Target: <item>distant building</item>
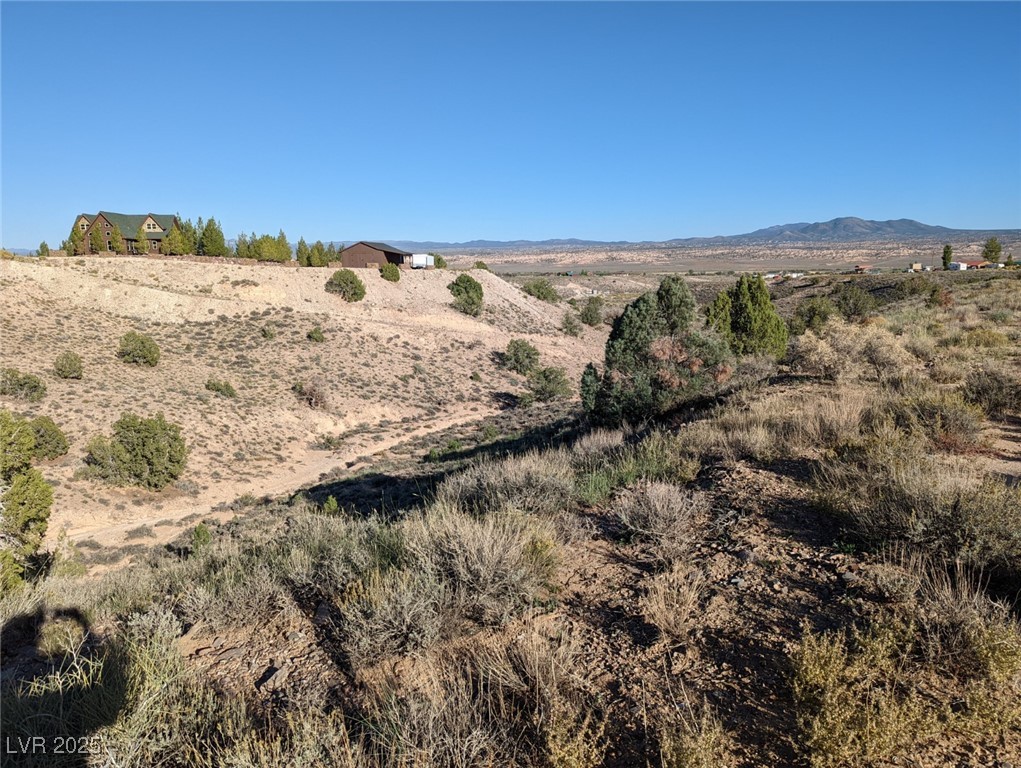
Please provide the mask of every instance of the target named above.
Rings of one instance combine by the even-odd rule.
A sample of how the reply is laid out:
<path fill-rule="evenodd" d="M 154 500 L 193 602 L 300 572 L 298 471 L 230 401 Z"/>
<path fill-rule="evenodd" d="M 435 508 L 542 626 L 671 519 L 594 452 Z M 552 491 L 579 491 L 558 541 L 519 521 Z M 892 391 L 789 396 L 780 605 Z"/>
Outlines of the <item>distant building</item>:
<path fill-rule="evenodd" d="M 159 252 L 162 240 L 172 227 L 178 223 L 176 216 L 157 214 L 124 214 L 101 211 L 94 215 L 83 213 L 76 219 L 75 225 L 83 233 L 85 246 L 88 248 L 93 230 L 98 230 L 107 250 L 112 250 L 112 234 L 115 227 L 119 230 L 124 240 L 128 253 L 142 253 Z M 136 237 L 140 227 L 146 234 L 147 242 L 140 245 Z"/>
<path fill-rule="evenodd" d="M 340 259 L 343 267 L 354 268 L 378 267 L 386 263 L 391 263 L 403 268 L 407 268 L 411 266 L 413 254 L 383 243 L 360 241 L 340 251 Z"/>
<path fill-rule="evenodd" d="M 860 264 L 855 266 L 854 271 L 857 274 L 874 274 L 878 272 L 878 268 L 870 265 L 864 264 Z"/>
<path fill-rule="evenodd" d="M 921 272 L 923 268 L 921 262 L 914 262 L 909 266 L 909 271 L 914 272 Z"/>
<path fill-rule="evenodd" d="M 947 268 L 951 271 L 963 271 L 969 268 L 968 264 L 964 262 L 950 262 Z"/>

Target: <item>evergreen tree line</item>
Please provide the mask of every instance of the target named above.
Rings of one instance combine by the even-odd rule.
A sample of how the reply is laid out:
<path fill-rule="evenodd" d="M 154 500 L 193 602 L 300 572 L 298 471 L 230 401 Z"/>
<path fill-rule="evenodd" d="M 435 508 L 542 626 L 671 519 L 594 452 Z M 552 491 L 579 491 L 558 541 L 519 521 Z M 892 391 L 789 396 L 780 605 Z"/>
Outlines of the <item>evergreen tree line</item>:
<path fill-rule="evenodd" d="M 182 221 L 178 215 L 178 221 L 164 237 L 160 245 L 160 253 L 170 255 L 185 255 L 189 254 L 220 257 L 232 257 L 262 261 L 289 262 L 292 257 L 292 250 L 286 234 L 280 229 L 278 236 L 240 233 L 232 247 L 225 239 L 220 225 L 212 216 L 205 222 L 200 216 L 196 224 L 189 219 Z M 339 260 L 340 249 L 332 243 L 326 244 L 319 240 L 310 245 L 302 237 L 297 244 L 296 257 L 300 266 L 322 267 Z M 84 233 L 75 225 L 61 247 L 69 256 L 100 253 L 107 250 L 105 238 L 97 228 L 91 231 L 87 243 Z M 111 233 L 111 250 L 122 254 L 127 253 L 129 247 L 122 232 L 115 226 Z M 145 242 L 149 239 L 141 226 L 134 236 L 136 242 Z M 149 252 L 144 247 L 133 252 Z"/>

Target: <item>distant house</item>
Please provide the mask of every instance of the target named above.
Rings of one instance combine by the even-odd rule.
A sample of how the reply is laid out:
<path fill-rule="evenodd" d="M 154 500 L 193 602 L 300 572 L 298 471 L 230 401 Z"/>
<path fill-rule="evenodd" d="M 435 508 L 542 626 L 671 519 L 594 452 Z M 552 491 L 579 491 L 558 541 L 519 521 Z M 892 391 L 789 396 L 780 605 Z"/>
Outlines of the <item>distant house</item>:
<path fill-rule="evenodd" d="M 964 262 L 950 262 L 947 268 L 951 271 L 963 271 L 969 269 L 968 263 Z"/>
<path fill-rule="evenodd" d="M 340 251 L 340 259 L 343 267 L 352 268 L 378 267 L 386 263 L 391 263 L 403 268 L 410 268 L 413 254 L 383 243 L 360 241 Z"/>
<path fill-rule="evenodd" d="M 865 264 L 860 264 L 855 266 L 854 271 L 857 274 L 874 274 L 878 273 L 878 269 L 873 266 Z"/>
<path fill-rule="evenodd" d="M 908 271 L 913 272 L 921 272 L 923 267 L 922 268 L 922 263 L 918 262 L 912 262 L 908 270 Z"/>
<path fill-rule="evenodd" d="M 170 229 L 178 223 L 176 216 L 159 214 L 124 214 L 101 211 L 95 215 L 81 213 L 74 224 L 84 234 L 84 242 L 87 248 L 93 231 L 98 230 L 107 250 L 112 250 L 112 235 L 114 227 L 118 228 L 124 240 L 127 251 L 131 253 L 140 253 L 159 252 L 161 242 Z M 144 230 L 148 242 L 140 245 L 136 237 L 140 227 Z"/>

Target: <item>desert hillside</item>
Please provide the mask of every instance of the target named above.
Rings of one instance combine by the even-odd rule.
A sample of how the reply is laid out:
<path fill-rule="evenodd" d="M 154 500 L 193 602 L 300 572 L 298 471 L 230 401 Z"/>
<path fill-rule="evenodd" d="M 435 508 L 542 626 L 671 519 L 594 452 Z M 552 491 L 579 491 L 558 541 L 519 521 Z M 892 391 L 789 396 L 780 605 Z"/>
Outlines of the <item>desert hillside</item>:
<path fill-rule="evenodd" d="M 523 378 L 497 366 L 496 357 L 512 338 L 526 338 L 541 351 L 543 365 L 563 367 L 575 382 L 585 362 L 599 355 L 606 331 L 588 328 L 576 339 L 559 330 L 566 307 L 538 301 L 488 271 L 471 270 L 484 289 L 484 312 L 477 319 L 453 310 L 448 285 L 457 273 L 443 270 L 404 271 L 398 283 L 385 282 L 376 270 L 355 270 L 367 286 L 364 301 L 349 303 L 323 289 L 333 270 L 253 264 L 205 263 L 180 259 L 94 258 L 0 261 L 0 293 L 4 307 L 0 364 L 42 377 L 49 393 L 35 404 L 0 398 L 0 404 L 26 416 L 50 416 L 69 438 L 71 451 L 41 468 L 56 490 L 48 534 L 52 540 L 64 529 L 74 541 L 120 542 L 133 531 L 146 542 L 172 538 L 181 519 L 191 520 L 237 498 L 291 493 L 336 468 L 357 470 L 361 458 L 454 423 L 467 423 L 498 411 L 522 391 Z M 145 417 L 160 411 L 181 427 L 190 452 L 186 471 L 177 483 L 161 492 L 114 488 L 74 477 L 91 437 L 110 433 L 111 425 L 127 410 Z M 162 354 L 155 368 L 125 364 L 116 357 L 120 337 L 131 330 L 147 334 L 157 341 Z M 82 380 L 64 380 L 53 374 L 54 358 L 65 349 L 81 355 L 85 372 Z M 327 407 L 312 409 L 302 403 L 291 388 L 318 380 L 327 395 Z M 238 397 L 226 399 L 204 388 L 209 379 L 231 383 Z M 317 343 L 306 337 L 317 326 L 326 339 Z"/>

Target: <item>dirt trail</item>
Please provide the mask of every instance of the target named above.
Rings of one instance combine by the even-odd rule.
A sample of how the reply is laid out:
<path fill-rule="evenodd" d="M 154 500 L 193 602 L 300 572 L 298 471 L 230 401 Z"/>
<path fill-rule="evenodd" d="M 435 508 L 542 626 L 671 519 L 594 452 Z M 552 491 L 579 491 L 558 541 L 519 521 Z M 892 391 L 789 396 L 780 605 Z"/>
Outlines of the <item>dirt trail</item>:
<path fill-rule="evenodd" d="M 140 527 L 161 523 L 145 541 L 150 544 L 165 543 L 176 537 L 188 524 L 180 522 L 185 518 L 193 520 L 195 515 L 224 522 L 237 514 L 232 510 L 217 509 L 223 503 L 246 494 L 260 498 L 292 494 L 301 488 L 317 482 L 326 473 L 349 464 L 352 474 L 362 467 L 354 461 L 367 454 L 364 444 L 356 444 L 342 452 L 309 450 L 291 463 L 244 486 L 215 486 L 195 496 L 176 495 L 157 508 L 160 512 L 144 516 L 132 515 L 128 521 L 110 524 L 107 520 L 65 528 L 68 538 L 75 543 L 88 539 L 104 545 L 122 544 L 129 532 Z M 464 409 L 410 430 L 390 433 L 372 444 L 371 453 L 378 454 L 424 436 L 442 431 L 454 425 L 468 425 L 485 417 L 487 413 L 471 413 Z M 225 498 L 225 494 L 233 493 L 233 498 Z"/>

